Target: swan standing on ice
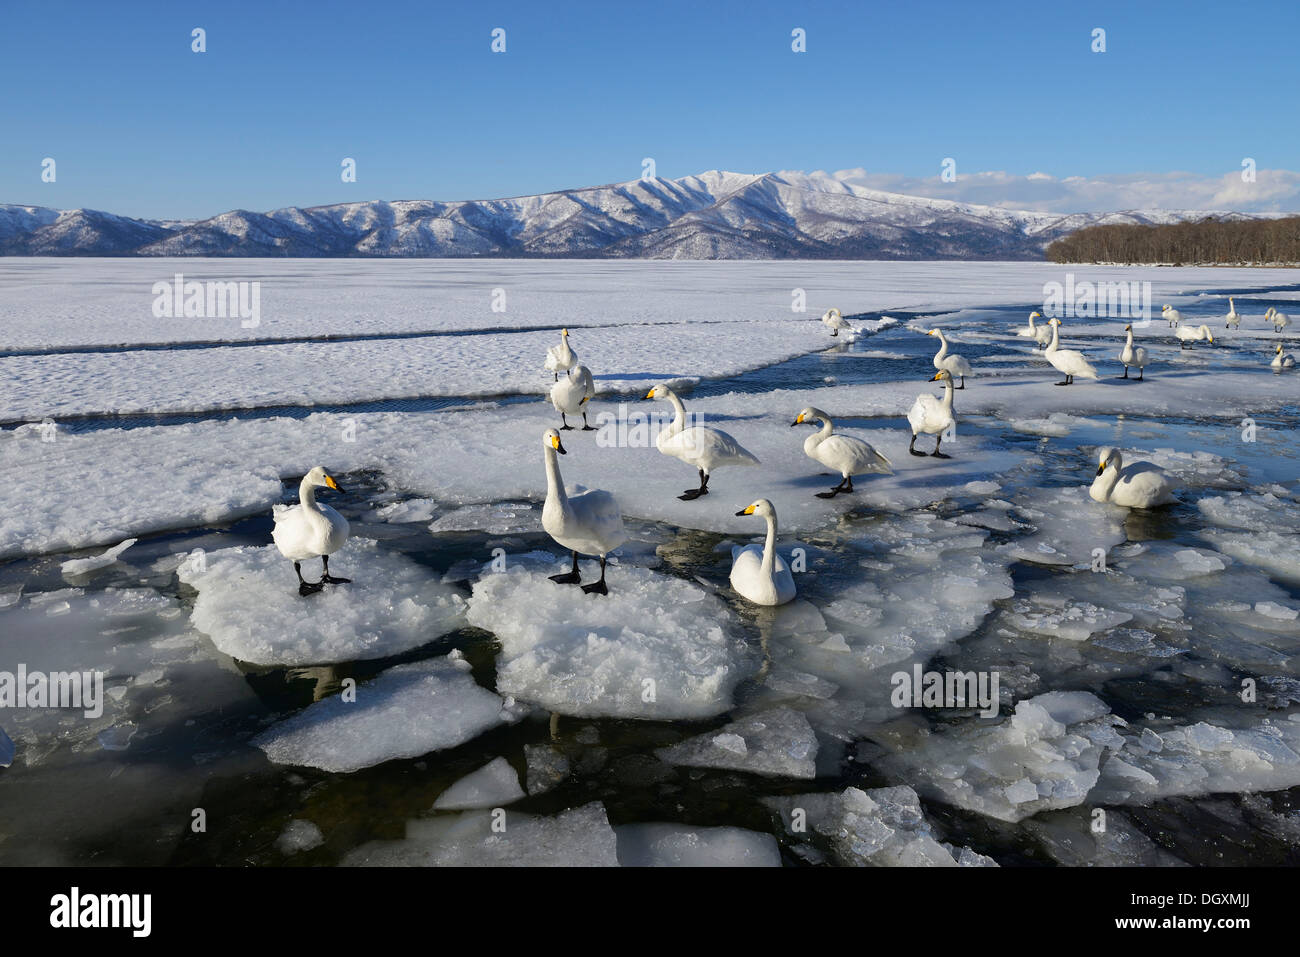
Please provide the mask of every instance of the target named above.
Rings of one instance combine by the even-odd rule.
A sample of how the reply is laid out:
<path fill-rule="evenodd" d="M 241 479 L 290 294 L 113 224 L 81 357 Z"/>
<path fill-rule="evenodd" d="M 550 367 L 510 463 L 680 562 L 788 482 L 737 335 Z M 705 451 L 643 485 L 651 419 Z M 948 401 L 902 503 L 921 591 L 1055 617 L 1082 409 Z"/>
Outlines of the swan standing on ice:
<path fill-rule="evenodd" d="M 956 427 L 953 411 L 954 391 L 950 373 L 943 369 L 929 381 L 941 381 L 945 390 L 945 394 L 942 400 L 929 393 L 918 395 L 907 415 L 912 431 L 912 439 L 909 445 L 910 455 L 923 457 L 927 454 L 914 449 L 914 445 L 917 435 L 923 433 L 936 435 L 936 444 L 931 456 L 946 459 L 952 457 L 939 451 L 944 431 Z"/>
<path fill-rule="evenodd" d="M 1273 321 L 1275 332 L 1280 332 L 1290 325 L 1290 319 L 1286 314 L 1278 312 L 1275 307 L 1270 307 L 1266 312 L 1264 317 L 1265 321 Z"/>
<path fill-rule="evenodd" d="M 932 363 L 936 369 L 942 371 L 947 371 L 953 376 L 961 377 L 961 383 L 957 388 L 964 389 L 964 376 L 973 373 L 969 362 L 960 355 L 948 355 L 948 342 L 940 329 L 934 328 L 926 334 L 939 337 L 941 346 Z"/>
<path fill-rule="evenodd" d="M 1143 347 L 1135 347 L 1132 325 L 1126 325 L 1127 341 L 1120 354 L 1119 359 L 1125 368 L 1124 374 L 1121 378 L 1127 379 L 1130 365 L 1139 368 L 1140 373 L 1137 381 L 1143 381 L 1144 368 L 1147 363 L 1148 355 L 1147 350 Z"/>
<path fill-rule="evenodd" d="M 274 523 L 272 534 L 273 541 L 283 556 L 293 561 L 299 582 L 299 594 L 305 596 L 322 590 L 324 584 L 350 583 L 350 579 L 330 576 L 328 566 L 329 555 L 339 550 L 349 538 L 349 525 L 346 519 L 328 505 L 316 503 L 315 488 L 323 487 L 342 492 L 334 478 L 318 465 L 306 474 L 299 485 L 299 506 L 275 505 L 273 509 Z M 303 579 L 300 564 L 303 560 L 320 557 L 323 563 L 323 576 L 318 582 L 310 583 Z"/>
<path fill-rule="evenodd" d="M 852 328 L 848 322 L 842 316 L 839 309 L 832 307 L 822 316 L 821 321 L 823 324 L 832 330 L 832 337 L 837 337 L 841 329 L 847 330 Z"/>
<path fill-rule="evenodd" d="M 1197 327 L 1178 326 L 1175 331 L 1175 336 L 1182 342 L 1182 348 L 1189 348 L 1193 342 L 1208 340 L 1211 345 L 1215 344 L 1213 334 L 1207 325 L 1203 324 Z"/>
<path fill-rule="evenodd" d="M 1276 372 L 1280 372 L 1287 369 L 1291 369 L 1295 367 L 1296 361 L 1293 355 L 1283 353 L 1283 348 L 1280 343 L 1276 348 L 1275 356 L 1270 364 L 1271 368 Z"/>
<path fill-rule="evenodd" d="M 1015 336 L 1033 338 L 1038 345 L 1044 346 L 1050 341 L 1051 335 L 1050 325 L 1037 326 L 1034 320 L 1043 318 L 1039 312 L 1035 311 L 1028 316 L 1028 325 L 1014 329 Z"/>
<path fill-rule="evenodd" d="M 769 606 L 785 604 L 795 597 L 796 589 L 790 569 L 784 559 L 776 551 L 777 519 L 773 504 L 768 499 L 760 499 L 734 514 L 739 515 L 758 515 L 766 518 L 767 532 L 764 545 L 732 546 L 733 564 L 730 575 L 731 586 L 738 593 L 755 604 Z"/>
<path fill-rule="evenodd" d="M 584 592 L 608 595 L 605 579 L 607 555 L 627 540 L 619 505 L 613 495 L 607 491 L 576 486 L 574 494 L 567 494 L 559 471 L 557 454 L 567 454 L 556 429 L 548 429 L 544 434 L 544 454 L 547 477 L 547 492 L 542 515 L 543 528 L 558 544 L 572 551 L 572 567 L 571 572 L 548 576 L 559 584 L 578 584 L 581 580 L 578 565 L 578 554 L 599 556 L 601 568 L 600 581 L 582 586 Z"/>
<path fill-rule="evenodd" d="M 868 443 L 855 437 L 833 433 L 833 423 L 829 416 L 819 409 L 808 407 L 800 412 L 791 427 L 820 420 L 822 424 L 820 431 L 805 438 L 803 448 L 806 455 L 816 461 L 842 474 L 842 481 L 830 491 L 815 493 L 819 498 L 832 498 L 841 492 L 853 493 L 852 475 L 870 472 L 892 473 L 892 466 L 888 459 L 877 451 Z"/>
<path fill-rule="evenodd" d="M 1089 490 L 1090 497 L 1097 502 L 1132 508 L 1151 508 L 1174 501 L 1172 480 L 1166 472 L 1150 462 L 1136 462 L 1124 467 L 1120 450 L 1104 447 L 1099 452 L 1099 464 L 1095 478 Z"/>
<path fill-rule="evenodd" d="M 1166 319 L 1170 328 L 1176 328 L 1182 322 L 1182 317 L 1180 312 L 1166 304 L 1162 306 L 1162 318 Z"/>
<path fill-rule="evenodd" d="M 1225 328 L 1239 328 L 1241 319 L 1240 315 L 1236 313 L 1233 301 L 1233 297 L 1229 297 L 1230 308 L 1225 317 Z"/>
<path fill-rule="evenodd" d="M 686 413 L 681 399 L 667 386 L 659 385 L 649 391 L 645 399 L 665 399 L 673 405 L 675 412 L 674 421 L 660 431 L 656 439 L 656 446 L 661 453 L 674 457 L 699 469 L 700 488 L 687 490 L 677 498 L 683 500 L 692 500 L 709 493 L 708 482 L 712 471 L 719 467 L 733 465 L 760 465 L 758 458 L 744 448 L 729 434 L 723 431 L 703 426 L 686 427 Z"/>
<path fill-rule="evenodd" d="M 584 424 L 582 430 L 587 431 L 595 430 L 588 423 L 585 405 L 595 394 L 594 383 L 590 372 L 584 365 L 578 364 L 567 373 L 564 380 L 557 379 L 550 392 L 550 399 L 553 406 L 562 416 L 562 430 L 574 430 L 567 423 L 566 414 L 576 414 L 581 411 Z"/>
<path fill-rule="evenodd" d="M 1059 345 L 1059 319 L 1054 317 L 1051 321 L 1052 329 L 1052 340 L 1043 352 L 1050 364 L 1065 375 L 1064 381 L 1055 384 L 1059 386 L 1072 385 L 1075 375 L 1096 380 L 1099 376 L 1096 369 L 1086 360 L 1081 352 L 1072 350 L 1060 350 Z"/>
<path fill-rule="evenodd" d="M 555 381 L 558 381 L 560 371 L 566 371 L 577 365 L 577 354 L 570 347 L 568 339 L 569 334 L 566 327 L 561 333 L 561 341 L 559 345 L 548 348 L 545 369 L 555 373 Z"/>

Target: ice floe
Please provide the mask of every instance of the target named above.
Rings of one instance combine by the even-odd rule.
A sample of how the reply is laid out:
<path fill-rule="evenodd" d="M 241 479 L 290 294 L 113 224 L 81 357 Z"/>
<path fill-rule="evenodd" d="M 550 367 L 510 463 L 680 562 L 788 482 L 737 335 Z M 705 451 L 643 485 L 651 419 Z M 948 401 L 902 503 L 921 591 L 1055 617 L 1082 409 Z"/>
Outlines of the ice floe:
<path fill-rule="evenodd" d="M 199 591 L 190 617 L 195 627 L 211 637 L 218 649 L 234 658 L 257 665 L 307 665 L 389 657 L 422 645 L 464 625 L 465 600 L 455 587 L 441 582 L 425 567 L 368 539 L 353 538 L 333 558 L 332 573 L 352 578 L 352 584 L 326 586 L 322 592 L 305 597 L 299 595 L 292 566 L 274 546 L 240 546 L 207 553 L 202 563 L 184 563 L 178 570 L 179 579 Z M 320 571 L 309 564 L 304 576 L 311 579 Z"/>
<path fill-rule="evenodd" d="M 774 708 L 741 718 L 717 730 L 685 740 L 670 747 L 658 749 L 656 753 L 666 763 L 686 766 L 729 769 L 776 777 L 811 778 L 816 774 L 815 760 L 818 748 L 815 734 L 805 715 L 789 708 Z"/>
<path fill-rule="evenodd" d="M 620 565 L 608 572 L 609 596 L 586 595 L 574 586 L 559 586 L 537 570 L 509 566 L 505 572 L 484 575 L 474 585 L 468 613 L 469 624 L 494 632 L 501 645 L 497 671 L 498 691 L 562 714 L 581 716 L 632 717 L 658 720 L 711 717 L 731 708 L 733 688 L 756 667 L 737 632 L 734 617 L 720 600 L 693 583 L 634 566 Z"/>
<path fill-rule="evenodd" d="M 524 797 L 525 793 L 520 785 L 518 774 L 505 758 L 499 756 L 484 766 L 460 779 L 445 790 L 436 800 L 433 806 L 435 810 L 463 810 L 506 806 Z"/>
<path fill-rule="evenodd" d="M 350 772 L 395 759 L 417 757 L 426 753 L 455 747 L 496 726 L 518 720 L 521 714 L 508 702 L 474 682 L 466 662 L 453 658 L 441 658 L 393 667 L 355 689 L 355 702 L 337 694 L 317 702 L 259 734 L 252 742 L 274 763 L 314 767 L 325 771 Z"/>
<path fill-rule="evenodd" d="M 691 827 L 668 823 L 637 823 L 615 827 L 618 859 L 622 866 L 646 867 L 781 867 L 780 848 L 772 835 L 736 827 Z"/>

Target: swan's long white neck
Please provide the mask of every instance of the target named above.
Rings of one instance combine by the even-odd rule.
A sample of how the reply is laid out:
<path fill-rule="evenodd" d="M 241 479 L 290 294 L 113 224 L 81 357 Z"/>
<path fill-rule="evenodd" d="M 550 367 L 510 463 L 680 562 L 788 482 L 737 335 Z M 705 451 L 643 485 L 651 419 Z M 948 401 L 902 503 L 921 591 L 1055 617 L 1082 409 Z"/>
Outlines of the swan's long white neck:
<path fill-rule="evenodd" d="M 568 502 L 558 464 L 557 451 L 548 445 L 544 449 L 544 453 L 547 476 L 548 492 L 548 499 L 555 499 L 562 508 L 567 508 Z"/>
<path fill-rule="evenodd" d="M 660 438 L 670 437 L 682 431 L 685 427 L 686 412 L 683 403 L 675 393 L 669 393 L 667 398 L 674 408 L 674 418 L 671 424 L 660 432 Z"/>
<path fill-rule="evenodd" d="M 822 425 L 818 432 L 813 437 L 818 445 L 833 433 L 833 423 L 827 416 L 820 417 Z"/>
<path fill-rule="evenodd" d="M 945 389 L 945 394 L 943 400 L 944 406 L 948 411 L 952 411 L 954 400 L 954 388 L 952 384 L 951 378 L 942 379 L 942 383 Z"/>
<path fill-rule="evenodd" d="M 1035 323 L 1035 314 L 1031 313 L 1028 319 L 1028 325 L 1031 333 L 1036 333 L 1037 329 Z"/>
<path fill-rule="evenodd" d="M 1117 462 L 1117 467 L 1112 471 L 1109 467 L 1103 470 L 1102 474 L 1096 477 L 1095 483 L 1099 483 L 1099 487 L 1103 493 L 1105 499 L 1109 499 L 1112 492 L 1119 479 L 1119 470 Z"/>
<path fill-rule="evenodd" d="M 1059 329 L 1059 325 L 1055 323 L 1052 323 L 1052 337 L 1051 341 L 1044 352 L 1053 352 L 1057 350 L 1059 345 L 1059 338 L 1058 333 Z"/>
<path fill-rule="evenodd" d="M 310 482 L 307 476 L 300 482 L 299 497 L 301 505 L 307 510 L 311 512 L 315 512 L 319 511 L 316 500 L 314 483 Z"/>
<path fill-rule="evenodd" d="M 763 552 L 761 570 L 763 575 L 770 578 L 774 572 L 776 552 L 777 520 L 774 514 L 767 514 L 765 518 L 767 525 L 767 532 Z"/>
<path fill-rule="evenodd" d="M 944 335 L 940 330 L 937 334 L 941 344 L 939 351 L 935 357 L 936 361 L 940 360 L 946 356 L 948 349 L 948 344 Z"/>
<path fill-rule="evenodd" d="M 1127 330 L 1127 347 L 1131 349 L 1134 344 L 1134 336 L 1131 328 Z"/>

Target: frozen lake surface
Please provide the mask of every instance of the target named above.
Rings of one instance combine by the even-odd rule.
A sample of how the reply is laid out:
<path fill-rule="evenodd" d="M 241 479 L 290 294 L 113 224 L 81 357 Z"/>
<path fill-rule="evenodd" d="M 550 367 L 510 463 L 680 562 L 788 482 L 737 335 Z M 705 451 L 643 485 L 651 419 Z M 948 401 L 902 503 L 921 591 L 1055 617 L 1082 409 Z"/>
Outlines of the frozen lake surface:
<path fill-rule="evenodd" d="M 1082 351 L 1102 377 L 1065 388 L 1031 340 L 1012 335 L 1063 268 L 1021 263 L 324 262 L 191 260 L 0 260 L 0 482 L 0 672 L 101 671 L 103 710 L 0 707 L 0 863 L 135 864 L 1023 865 L 1297 863 L 1300 851 L 1300 378 L 1268 369 L 1278 335 L 1261 318 L 1267 306 L 1300 313 L 1299 270 L 1075 268 L 1074 281 L 1150 281 L 1155 313 L 1134 332 L 1151 354 L 1143 382 L 1119 379 L 1125 320 L 1067 317 L 1062 346 Z M 596 380 L 591 432 L 565 432 L 564 480 L 614 492 L 631 536 L 609 567 L 607 599 L 547 582 L 566 559 L 541 528 L 542 431 L 558 424 L 542 362 L 563 326 Z M 324 463 L 345 491 L 321 495 L 350 521 L 352 538 L 330 566 L 354 582 L 301 599 L 291 565 L 270 547 L 271 505 L 294 499 L 301 475 Z M 704 498 L 680 501 L 696 474 L 652 444 L 669 406 L 640 400 L 656 382 L 671 382 L 692 413 L 736 436 L 762 465 L 717 470 Z M 779 551 L 796 566 L 796 601 L 770 610 L 746 603 L 728 587 L 732 545 L 760 540 L 762 523 L 734 512 L 763 496 L 780 514 Z M 956 397 L 950 460 L 908 456 L 907 408 L 932 384 L 935 325 L 975 369 Z M 795 414 L 813 405 L 892 460 L 894 474 L 857 476 L 854 495 L 814 497 L 840 480 L 804 455 Z M 151 286 L 180 272 L 195 280 L 261 281 L 261 321 L 154 318 Z M 1177 484 L 1176 503 L 1147 513 L 1098 504 L 1087 497 L 1101 445 L 1162 466 Z M 915 670 L 998 675 L 997 709 L 897 706 L 894 676 Z M 1158 312 L 1166 301 L 1217 339 L 1183 350 Z M 855 333 L 834 338 L 816 319 L 831 305 L 850 317 Z M 1245 317 L 1239 330 L 1225 329 L 1228 294 Z"/>

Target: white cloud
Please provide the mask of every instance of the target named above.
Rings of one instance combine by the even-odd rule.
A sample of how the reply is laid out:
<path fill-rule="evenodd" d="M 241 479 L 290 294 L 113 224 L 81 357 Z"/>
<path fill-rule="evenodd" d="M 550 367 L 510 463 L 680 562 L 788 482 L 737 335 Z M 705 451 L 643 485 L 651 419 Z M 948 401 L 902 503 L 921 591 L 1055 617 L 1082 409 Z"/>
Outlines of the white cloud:
<path fill-rule="evenodd" d="M 1061 213 L 1156 209 L 1271 213 L 1300 211 L 1300 171 L 1257 169 L 1255 182 L 1243 182 L 1240 170 L 1215 177 L 1183 172 L 1126 174 L 1095 177 L 1069 176 L 1061 179 L 1041 171 L 1019 176 L 999 171 L 965 173 L 958 166 L 956 183 L 943 183 L 938 176 L 920 178 L 854 169 L 829 174 L 851 186 L 1014 209 Z"/>

